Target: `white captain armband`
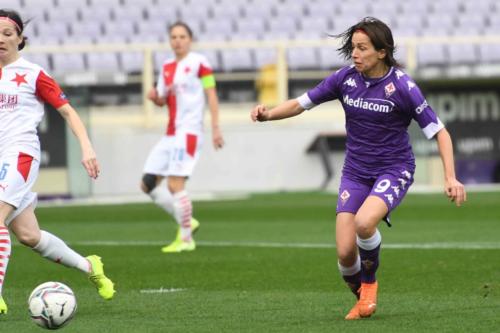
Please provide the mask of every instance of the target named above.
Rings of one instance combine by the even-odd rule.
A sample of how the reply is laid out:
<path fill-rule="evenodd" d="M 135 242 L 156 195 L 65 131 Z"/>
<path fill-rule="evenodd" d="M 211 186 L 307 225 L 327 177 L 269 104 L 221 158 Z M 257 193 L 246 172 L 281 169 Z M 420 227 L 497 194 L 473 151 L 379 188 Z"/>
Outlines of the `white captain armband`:
<path fill-rule="evenodd" d="M 307 93 L 304 93 L 304 94 L 298 97 L 297 100 L 300 105 L 303 109 L 308 110 L 312 109 L 316 105 L 312 102 Z"/>
<path fill-rule="evenodd" d="M 428 124 L 425 128 L 422 129 L 424 134 L 428 140 L 434 137 L 440 130 L 444 128 L 444 124 L 442 123 L 438 117 L 436 117 L 437 119 L 437 123 L 432 122 Z"/>

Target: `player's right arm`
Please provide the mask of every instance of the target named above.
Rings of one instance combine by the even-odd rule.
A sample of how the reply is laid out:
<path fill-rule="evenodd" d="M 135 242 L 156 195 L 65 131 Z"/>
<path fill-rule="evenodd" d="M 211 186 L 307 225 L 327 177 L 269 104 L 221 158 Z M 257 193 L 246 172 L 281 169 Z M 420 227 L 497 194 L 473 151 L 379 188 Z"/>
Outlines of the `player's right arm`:
<path fill-rule="evenodd" d="M 268 110 L 266 106 L 260 105 L 255 106 L 251 113 L 251 118 L 253 122 L 258 121 L 260 122 L 274 120 L 278 120 L 292 117 L 296 116 L 300 114 L 305 110 L 299 103 L 297 99 L 291 99 L 273 108 Z"/>

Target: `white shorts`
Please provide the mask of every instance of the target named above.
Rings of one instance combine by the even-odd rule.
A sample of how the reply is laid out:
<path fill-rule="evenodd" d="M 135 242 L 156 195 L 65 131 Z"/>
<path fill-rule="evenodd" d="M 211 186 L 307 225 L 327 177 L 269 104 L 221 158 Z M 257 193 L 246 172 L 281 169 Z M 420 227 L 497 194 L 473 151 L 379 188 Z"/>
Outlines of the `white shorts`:
<path fill-rule="evenodd" d="M 157 144 L 153 148 L 149 154 L 144 166 L 143 173 L 158 175 L 167 177 L 170 176 L 190 176 L 193 171 L 200 154 L 202 145 L 202 135 L 189 133 L 179 133 L 174 136 L 163 136 Z"/>
<path fill-rule="evenodd" d="M 39 171 L 39 161 L 27 154 L 16 151 L 8 151 L 0 154 L 0 200 L 13 206 L 15 209 L 8 217 L 6 223 L 7 225 L 28 206 L 36 202 L 36 193 L 30 191 L 37 178 Z"/>

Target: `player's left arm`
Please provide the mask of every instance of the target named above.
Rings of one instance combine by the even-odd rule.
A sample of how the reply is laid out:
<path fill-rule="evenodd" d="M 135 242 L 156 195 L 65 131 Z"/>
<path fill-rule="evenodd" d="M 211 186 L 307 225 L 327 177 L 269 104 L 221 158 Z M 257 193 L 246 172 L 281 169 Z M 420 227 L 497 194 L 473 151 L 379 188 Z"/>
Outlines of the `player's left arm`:
<path fill-rule="evenodd" d="M 74 108 L 68 103 L 67 103 L 56 109 L 62 116 L 66 121 L 68 125 L 79 142 L 81 149 L 82 158 L 81 162 L 87 172 L 89 176 L 95 179 L 98 177 L 100 170 L 99 164 L 97 160 L 96 154 L 90 141 L 88 134 L 84 125 L 81 119 Z"/>
<path fill-rule="evenodd" d="M 453 146 L 452 140 L 449 133 L 446 129 L 444 125 L 431 107 L 423 95 L 419 87 L 407 77 L 404 78 L 406 82 L 404 86 L 409 88 L 400 90 L 406 94 L 402 97 L 406 104 L 405 108 L 409 111 L 412 117 L 417 121 L 425 136 L 429 139 L 436 139 L 444 170 L 445 184 L 445 193 L 453 203 L 454 201 L 458 207 L 466 200 L 466 194 L 464 186 L 456 178 L 454 163 Z"/>
<path fill-rule="evenodd" d="M 207 96 L 208 104 L 211 116 L 211 121 L 212 137 L 213 145 L 215 149 L 221 149 L 224 145 L 224 141 L 220 127 L 219 116 L 219 104 L 216 90 L 215 85 L 211 87 L 205 88 L 205 91 Z"/>
<path fill-rule="evenodd" d="M 455 202 L 457 206 L 459 206 L 466 201 L 466 192 L 463 184 L 459 182 L 456 178 L 455 172 L 453 150 L 453 146 L 451 138 L 449 133 L 446 128 L 442 128 L 435 136 L 443 165 L 444 170 L 445 182 L 445 194 L 449 197 L 451 201 Z"/>
<path fill-rule="evenodd" d="M 70 104 L 64 93 L 54 79 L 41 70 L 36 80 L 36 95 L 44 102 L 49 104 L 58 111 L 67 122 L 80 144 L 82 155 L 82 163 L 89 176 L 96 179 L 100 171 L 95 152 L 90 141 L 84 125 L 74 108 Z"/>

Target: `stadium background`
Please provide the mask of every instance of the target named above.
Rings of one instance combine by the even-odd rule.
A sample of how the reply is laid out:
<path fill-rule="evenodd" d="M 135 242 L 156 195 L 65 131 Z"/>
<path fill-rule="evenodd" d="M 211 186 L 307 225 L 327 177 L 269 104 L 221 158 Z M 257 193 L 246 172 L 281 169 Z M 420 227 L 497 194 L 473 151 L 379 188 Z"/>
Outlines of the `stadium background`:
<path fill-rule="evenodd" d="M 498 181 L 499 140 L 500 8 L 495 1 L 476 1 L 258 0 L 143 0 L 2 0 L 1 7 L 13 7 L 32 20 L 26 30 L 31 44 L 22 54 L 46 67 L 61 84 L 89 126 L 103 170 L 97 182 L 90 182 L 79 164 L 79 151 L 58 114 L 49 109 L 40 130 L 44 148 L 44 165 L 36 187 L 42 198 L 67 197 L 82 198 L 93 205 L 59 205 L 57 200 L 36 208 L 41 226 L 59 236 L 80 253 L 101 255 L 118 291 L 113 302 L 100 302 L 93 288 L 80 273 L 38 258 L 37 254 L 13 240 L 13 249 L 3 295 L 9 306 L 9 315 L 0 318 L 2 332 L 39 332 L 27 316 L 26 301 L 33 287 L 45 281 L 60 281 L 72 287 L 78 299 L 78 313 L 65 332 L 376 332 L 493 332 L 500 326 L 500 272 L 498 268 L 500 221 Z M 297 95 L 343 64 L 335 52 L 335 42 L 324 33 L 338 33 L 367 14 L 382 18 L 392 26 L 399 48 L 398 57 L 424 90 L 427 97 L 454 136 L 459 177 L 467 183 L 468 201 L 459 210 L 442 195 L 442 172 L 438 156 L 416 127 L 411 129 L 418 160 L 416 183 L 402 205 L 392 214 L 393 228 L 379 227 L 384 239 L 381 253 L 379 309 L 373 318 L 353 323 L 343 319 L 354 299 L 338 275 L 334 245 L 335 193 L 342 159 L 343 113 L 338 103 L 330 103 L 293 120 L 251 125 L 248 113 L 259 99 L 279 101 Z M 143 101 L 142 92 L 153 84 L 154 67 L 170 52 L 165 42 L 167 24 L 179 18 L 189 21 L 199 39 L 194 48 L 208 55 L 215 67 L 221 103 L 221 121 L 228 146 L 216 153 L 208 143 L 188 187 L 195 200 L 195 215 L 203 225 L 196 237 L 197 251 L 176 256 L 161 255 L 159 248 L 175 236 L 176 224 L 152 203 L 129 203 L 148 198 L 137 190 L 145 155 L 164 130 L 167 112 Z M 306 153 L 319 136 L 332 138 L 329 159 L 335 172 L 328 183 L 319 153 Z M 435 194 L 417 194 L 419 189 L 440 191 Z M 475 186 L 490 193 L 470 193 Z M 100 205 L 115 199 L 119 204 Z M 266 87 L 267 95 L 255 87 Z M 202 198 L 221 199 L 202 202 Z M 251 192 L 273 192 L 247 195 Z"/>
<path fill-rule="evenodd" d="M 197 197 L 238 193 L 322 189 L 336 191 L 343 155 L 339 143 L 326 157 L 333 170 L 333 178 L 328 182 L 326 168 L 320 152 L 312 146 L 319 137 L 342 136 L 344 121 L 339 103 L 330 103 L 298 118 L 277 123 L 256 125 L 250 123 L 248 113 L 257 101 L 273 103 L 298 95 L 318 82 L 331 71 L 345 64 L 335 51 L 336 41 L 327 35 L 343 31 L 362 17 L 374 16 L 387 22 L 393 30 L 398 48 L 397 58 L 417 81 L 454 138 L 459 179 L 468 184 L 490 184 L 500 181 L 500 136 L 497 129 L 500 119 L 500 93 L 498 86 L 500 71 L 500 6 L 493 0 L 414 1 L 260 0 L 147 0 L 3 0 L 2 6 L 16 9 L 30 20 L 25 33 L 30 40 L 24 56 L 45 67 L 62 84 L 71 100 L 88 123 L 102 167 L 101 179 L 92 183 L 85 178 L 78 161 L 78 149 L 58 115 L 49 112 L 40 130 L 44 152 L 43 167 L 36 189 L 42 196 L 100 197 L 119 196 L 144 199 L 137 186 L 147 152 L 163 132 L 167 113 L 144 100 L 143 94 L 155 81 L 155 70 L 169 53 L 167 25 L 177 20 L 185 20 L 193 28 L 196 42 L 193 49 L 207 55 L 215 69 L 221 103 L 221 123 L 228 146 L 217 154 L 207 140 L 199 164 L 189 184 L 189 190 Z M 411 128 L 418 165 L 414 189 L 441 189 L 442 172 L 435 145 L 425 140 L 417 128 Z"/>

